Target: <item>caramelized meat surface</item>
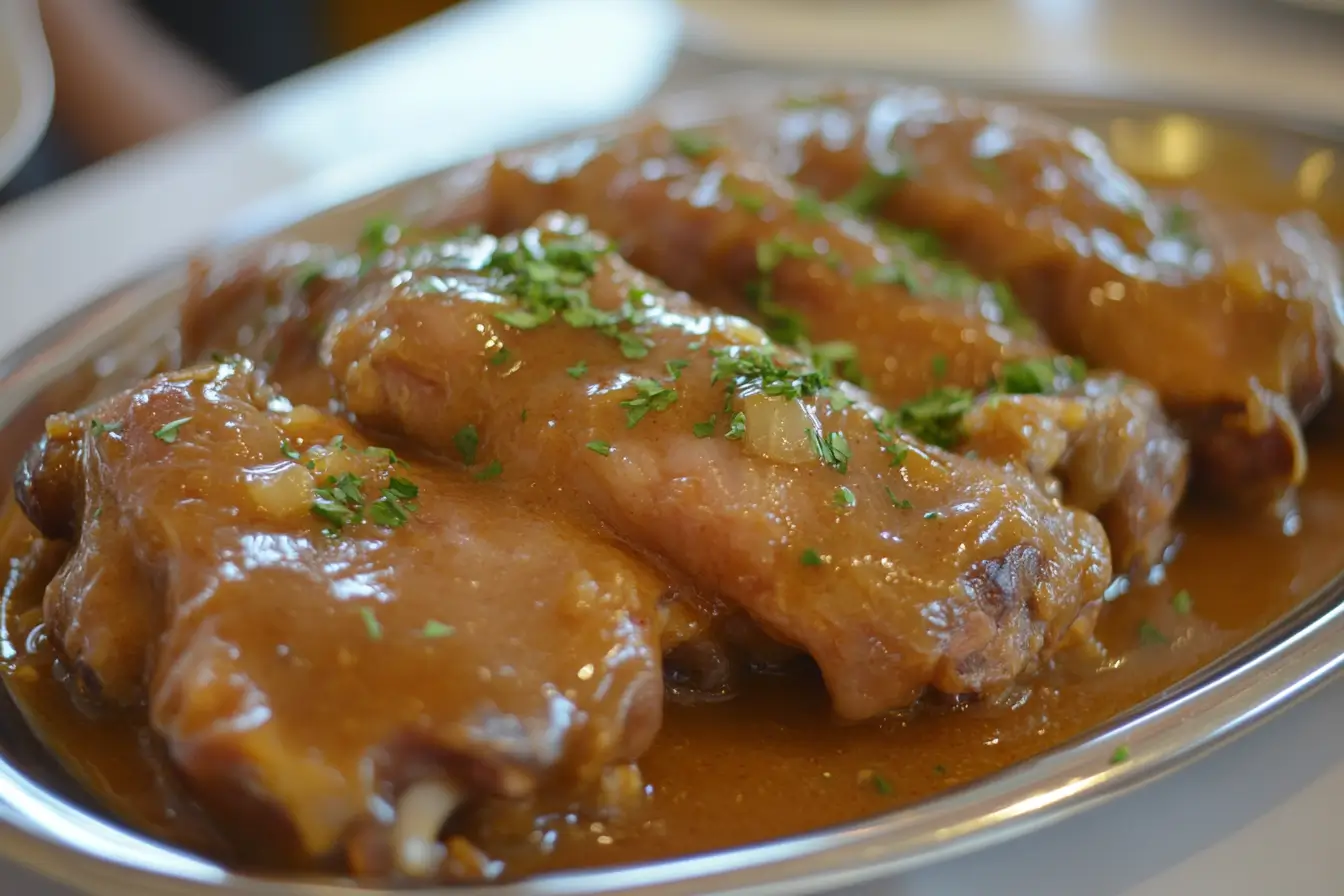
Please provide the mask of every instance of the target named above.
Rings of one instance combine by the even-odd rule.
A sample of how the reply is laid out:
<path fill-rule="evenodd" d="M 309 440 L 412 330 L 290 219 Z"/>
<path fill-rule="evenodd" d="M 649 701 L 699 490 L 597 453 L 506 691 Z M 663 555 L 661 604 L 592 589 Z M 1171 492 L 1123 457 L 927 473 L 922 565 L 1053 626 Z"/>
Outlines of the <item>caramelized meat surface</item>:
<path fill-rule="evenodd" d="M 1052 653 L 1084 607 L 1097 600 L 1111 576 L 1106 540 L 1094 518 L 1059 506 L 1023 477 L 986 463 L 950 455 L 878 420 L 880 413 L 860 391 L 834 385 L 744 320 L 712 313 L 633 270 L 574 222 L 559 216 L 502 243 L 484 237 L 437 246 L 432 260 L 409 248 L 354 285 L 327 332 L 324 353 L 347 407 L 363 425 L 400 433 L 508 481 L 566 497 L 575 509 L 675 568 L 700 589 L 741 607 L 772 637 L 807 651 L 821 668 L 837 713 L 858 720 L 915 701 L 927 687 L 955 695 L 999 690 Z M 461 450 L 468 432 L 480 446 Z"/>
<path fill-rule="evenodd" d="M 76 542 L 45 598 L 49 631 L 89 688 L 106 702 L 148 705 L 150 721 L 191 786 L 256 857 L 305 864 L 326 859 L 355 830 L 386 827 L 402 872 L 432 872 L 438 828 L 458 804 L 478 796 L 523 797 L 548 786 L 593 787 L 606 769 L 638 758 L 659 728 L 662 705 L 657 602 L 667 583 L 642 563 L 569 523 L 521 508 L 499 483 L 481 483 L 374 448 L 342 422 L 266 393 L 242 362 L 165 374 L 76 415 L 54 417 L 16 483 L 20 501 L 46 534 Z"/>
<path fill-rule="evenodd" d="M 1193 443 L 1197 478 L 1220 495 L 1261 502 L 1274 500 L 1300 483 L 1306 471 L 1300 424 L 1311 417 L 1330 392 L 1333 340 L 1328 323 L 1344 287 L 1330 277 L 1334 251 L 1300 222 L 1212 208 L 1196 196 L 1155 196 L 1115 165 L 1096 136 L 1046 115 L 1018 107 L 951 96 L 926 88 L 909 88 L 870 100 L 831 95 L 814 107 L 779 112 L 772 148 L 781 168 L 830 199 L 880 180 L 870 202 L 874 212 L 899 225 L 930 231 L 945 249 L 986 277 L 1003 279 L 1056 345 L 1099 366 L 1121 370 L 1152 385 Z"/>
<path fill-rule="evenodd" d="M 839 205 L 825 205 L 798 191 L 763 165 L 718 142 L 691 143 L 691 137 L 653 126 L 606 147 L 587 141 L 504 155 L 491 167 L 482 200 L 471 208 L 499 232 L 521 226 L 547 208 L 566 208 L 614 234 L 622 252 L 636 264 L 708 303 L 752 316 L 777 338 L 816 342 L 839 370 L 869 386 L 877 400 L 891 408 L 909 407 L 908 420 L 938 418 L 936 431 L 921 430 L 926 439 L 960 450 L 981 450 L 957 421 L 957 408 L 970 408 L 971 392 L 1032 391 L 1032 429 L 1014 441 L 992 440 L 995 458 L 1064 483 L 1065 500 L 1105 519 L 1118 570 L 1143 570 L 1160 560 L 1171 539 L 1171 518 L 1185 490 L 1188 451 L 1145 386 L 1132 381 L 1117 389 L 1114 376 L 1056 376 L 1055 352 L 1001 290 L 954 266 L 919 254 L 909 234 L 879 233 Z M 979 402 L 974 427 L 1005 432 L 1024 420 L 997 399 Z"/>

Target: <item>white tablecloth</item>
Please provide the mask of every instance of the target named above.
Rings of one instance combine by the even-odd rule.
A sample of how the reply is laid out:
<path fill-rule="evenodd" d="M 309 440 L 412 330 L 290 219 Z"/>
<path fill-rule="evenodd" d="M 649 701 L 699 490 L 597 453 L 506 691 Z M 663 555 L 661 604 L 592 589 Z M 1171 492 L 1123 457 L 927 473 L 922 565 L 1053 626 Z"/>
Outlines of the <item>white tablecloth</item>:
<path fill-rule="evenodd" d="M 202 126 L 110 161 L 0 212 L 0 297 L 5 318 L 0 350 L 7 350 L 97 293 L 206 240 L 222 221 L 281 191 L 305 188 L 310 196 L 343 194 L 387 172 L 422 168 L 614 114 L 637 104 L 667 74 L 677 34 L 674 10 L 662 0 L 507 0 L 504 9 L 467 7 L 258 95 Z M 1344 684 L 1336 684 L 1230 747 L 1176 775 L 1075 820 L 994 849 L 853 893 L 951 894 L 1182 894 L 1332 896 L 1344 893 L 1344 851 L 1336 843 L 1344 789 Z M 1076 64 L 1098 85 L 1152 83 L 1157 72 L 1167 93 L 1217 102 L 1249 97 L 1344 123 L 1344 26 L 1247 0 L 1169 0 L 1161 19 L 1152 0 L 940 0 L 936 2 L 890 1 L 884 8 L 908 10 L 900 28 L 869 36 L 855 58 L 875 59 L 882 38 L 901 51 L 887 54 L 939 74 L 987 73 L 1022 83 L 1047 81 Z M 689 84 L 734 64 L 686 55 L 672 73 L 671 86 Z M 0 893 L 51 896 L 65 892 L 8 868 L 0 870 Z M 1051 24 L 1051 43 L 1011 37 L 1034 34 L 1032 20 Z M 1189 4 L 1225 10 L 1213 19 L 1192 17 Z M 970 9 L 958 26 L 949 9 Z M 1064 57 L 1050 48 L 1071 45 L 1078 51 Z"/>

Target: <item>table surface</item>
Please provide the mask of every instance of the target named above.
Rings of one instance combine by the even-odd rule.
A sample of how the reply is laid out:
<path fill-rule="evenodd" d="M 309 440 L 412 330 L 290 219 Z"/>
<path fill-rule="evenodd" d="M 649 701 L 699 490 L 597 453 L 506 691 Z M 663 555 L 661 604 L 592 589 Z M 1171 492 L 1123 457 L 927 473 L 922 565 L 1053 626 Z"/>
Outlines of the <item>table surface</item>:
<path fill-rule="evenodd" d="M 0 211 L 0 299 L 5 317 L 0 351 L 7 351 L 93 296 L 208 241 L 225 221 L 284 210 L 270 201 L 284 193 L 287 204 L 350 195 L 372 183 L 618 114 L 654 92 L 690 85 L 743 63 L 678 52 L 678 19 L 670 0 L 623 0 L 617 17 L 609 0 L 496 0 L 451 11 L 409 31 L 252 97 L 200 126 L 111 160 Z M 1344 801 L 1344 683 L 1336 683 L 1206 760 L 1079 818 L 980 853 L 846 893 L 952 894 L 989 892 L 1147 896 L 1215 892 L 1223 896 L 1281 891 L 1306 896 L 1344 893 L 1344 851 L 1336 847 L 1338 808 Z M 1344 124 L 1344 22 L 1249 0 L 943 0 L 938 2 L 886 3 L 880 33 L 905 67 L 943 76 L 980 76 L 1027 84 L 1055 83 L 1073 65 L 1086 72 L 1075 89 L 1151 86 L 1157 71 L 1164 94 L 1217 104 L 1247 101 Z M 690 33 L 696 46 L 763 60 L 780 55 L 723 24 L 756 0 L 698 0 L 691 7 L 719 3 L 720 24 L 708 29 L 702 17 Z M 2 868 L 0 894 L 70 896 L 18 869 Z M 817 43 L 832 49 L 811 58 L 825 65 L 847 45 L 835 30 Z M 882 44 L 869 34 L 855 60 L 874 63 Z M 850 0 L 836 0 L 842 16 L 859 16 Z M 1220 9 L 1215 28 L 1194 14 Z M 774 17 L 780 33 L 798 24 Z M 77 247 L 79 264 L 67 264 L 69 247 Z"/>

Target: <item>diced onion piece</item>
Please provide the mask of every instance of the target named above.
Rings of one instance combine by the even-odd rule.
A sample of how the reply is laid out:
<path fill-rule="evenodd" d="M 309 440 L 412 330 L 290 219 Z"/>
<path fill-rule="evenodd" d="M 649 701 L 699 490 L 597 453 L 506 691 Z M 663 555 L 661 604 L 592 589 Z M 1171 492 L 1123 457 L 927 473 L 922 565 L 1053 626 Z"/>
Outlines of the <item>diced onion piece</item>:
<path fill-rule="evenodd" d="M 246 474 L 246 484 L 249 495 L 256 507 L 269 517 L 283 519 L 301 516 L 309 512 L 314 500 L 314 487 L 311 475 L 304 468 L 297 464 L 287 462 L 248 470 Z"/>
<path fill-rule="evenodd" d="M 801 464 L 816 457 L 808 436 L 808 430 L 819 431 L 819 423 L 801 400 L 776 397 L 755 393 L 743 397 L 743 412 L 745 416 L 744 448 L 750 453 L 780 463 Z"/>
<path fill-rule="evenodd" d="M 445 850 L 439 839 L 440 830 L 464 800 L 461 793 L 446 780 L 425 780 L 416 783 L 404 792 L 398 801 L 393 829 L 393 838 L 397 869 L 407 876 L 421 878 L 429 876 L 437 870 L 445 855 Z"/>

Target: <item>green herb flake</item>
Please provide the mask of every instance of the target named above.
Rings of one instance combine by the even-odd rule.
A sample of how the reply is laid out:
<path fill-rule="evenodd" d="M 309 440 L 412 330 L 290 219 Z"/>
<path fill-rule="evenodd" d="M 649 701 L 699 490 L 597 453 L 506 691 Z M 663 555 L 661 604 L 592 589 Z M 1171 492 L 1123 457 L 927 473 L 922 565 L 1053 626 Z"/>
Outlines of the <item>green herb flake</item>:
<path fill-rule="evenodd" d="M 468 466 L 475 465 L 479 442 L 479 436 L 475 426 L 468 424 L 460 429 L 453 438 L 453 442 L 463 461 Z"/>
<path fill-rule="evenodd" d="M 852 189 L 838 200 L 837 204 L 855 215 L 864 216 L 872 216 L 884 205 L 898 184 L 908 178 L 904 169 L 884 174 L 870 168 Z"/>
<path fill-rule="evenodd" d="M 1193 600 L 1188 590 L 1182 588 L 1173 597 L 1171 603 L 1173 608 L 1178 614 L 1187 615 L 1191 613 L 1193 608 Z"/>
<path fill-rule="evenodd" d="M 942 515 L 937 511 L 928 511 L 922 516 L 926 520 L 932 520 L 937 519 Z"/>
<path fill-rule="evenodd" d="M 580 360 L 573 366 L 566 368 L 566 373 L 573 378 L 578 379 L 584 376 L 588 370 L 588 366 L 585 360 Z"/>
<path fill-rule="evenodd" d="M 717 415 L 713 415 L 707 420 L 702 422 L 698 422 L 693 425 L 692 430 L 696 438 L 707 438 L 712 436 L 716 428 Z"/>
<path fill-rule="evenodd" d="M 1120 745 L 1113 752 L 1109 760 L 1111 765 L 1118 765 L 1130 760 L 1130 749 L 1125 745 Z"/>
<path fill-rule="evenodd" d="M 520 413 L 520 422 L 525 422 L 528 417 L 528 409 L 523 408 Z"/>
<path fill-rule="evenodd" d="M 171 444 L 177 441 L 179 431 L 182 426 L 194 419 L 190 416 L 181 418 L 166 424 L 154 432 L 154 437 L 167 444 Z"/>
<path fill-rule="evenodd" d="M 851 508 L 856 506 L 856 498 L 854 492 L 848 487 L 842 486 L 836 491 L 832 502 L 839 508 Z"/>
<path fill-rule="evenodd" d="M 947 775 L 947 768 L 941 764 L 936 764 L 933 769 L 934 774 L 942 777 Z"/>
<path fill-rule="evenodd" d="M 642 359 L 648 355 L 651 347 L 647 340 L 630 333 L 621 332 L 616 336 L 622 354 L 626 359 L 635 360 Z"/>
<path fill-rule="evenodd" d="M 823 560 L 820 554 L 814 549 L 809 548 L 802 551 L 800 558 L 801 564 L 805 566 L 819 566 L 823 564 Z"/>
<path fill-rule="evenodd" d="M 104 422 L 96 419 L 92 419 L 90 425 L 90 432 L 93 438 L 97 438 L 107 433 L 120 431 L 124 425 L 118 421 Z"/>
<path fill-rule="evenodd" d="M 649 411 L 663 411 L 676 402 L 678 395 L 676 390 L 664 386 L 656 380 L 649 378 L 637 380 L 635 386 L 637 394 L 635 398 L 620 401 L 620 405 L 627 409 L 627 428 L 633 428 Z"/>
<path fill-rule="evenodd" d="M 684 369 L 689 366 L 689 361 L 677 359 L 667 361 L 665 367 L 669 376 L 674 380 L 680 379 L 681 374 Z"/>
<path fill-rule="evenodd" d="M 698 159 L 708 154 L 717 146 L 717 142 L 709 135 L 693 130 L 682 130 L 671 133 L 673 145 L 677 153 L 691 159 Z"/>
<path fill-rule="evenodd" d="M 894 791 L 890 782 L 881 774 L 874 773 L 871 777 L 871 784 L 873 788 L 879 795 L 886 796 L 890 796 Z"/>
<path fill-rule="evenodd" d="M 825 204 L 812 191 L 800 190 L 794 201 L 793 208 L 798 217 L 805 221 L 814 222 L 822 220 L 825 215 Z"/>
<path fill-rule="evenodd" d="M 601 441 L 590 441 L 584 446 L 589 450 L 603 456 L 609 456 L 612 451 L 611 444 Z"/>
<path fill-rule="evenodd" d="M 450 637 L 456 633 L 455 627 L 448 625 L 436 620 L 430 619 L 423 627 L 420 633 L 422 638 L 429 639 L 436 639 Z"/>
<path fill-rule="evenodd" d="M 507 348 L 501 346 L 496 353 L 487 358 L 487 363 L 492 366 L 498 366 L 506 364 L 511 360 L 512 354 Z"/>
<path fill-rule="evenodd" d="M 373 609 L 369 607 L 361 607 L 359 611 L 369 640 L 377 641 L 381 639 L 383 635 L 383 628 Z"/>
<path fill-rule="evenodd" d="M 934 378 L 938 380 L 942 380 L 946 378 L 948 372 L 949 362 L 947 357 L 940 354 L 933 357 L 931 364 L 931 371 Z"/>
<path fill-rule="evenodd" d="M 502 464 L 498 459 L 494 459 L 482 470 L 474 475 L 475 481 L 489 481 L 497 478 L 502 475 Z"/>
<path fill-rule="evenodd" d="M 962 419 L 971 408 L 974 396 L 969 390 L 953 386 L 944 386 L 936 389 L 918 399 L 904 404 L 885 422 L 913 435 L 925 442 L 947 449 L 952 448 L 963 439 Z"/>
<path fill-rule="evenodd" d="M 832 411 L 839 412 L 844 410 L 853 405 L 854 401 L 841 390 L 837 388 L 831 388 L 826 393 L 829 405 Z"/>
<path fill-rule="evenodd" d="M 288 440 L 282 440 L 280 447 L 282 455 L 292 460 L 299 460 L 301 457 L 301 453 L 293 447 Z"/>
<path fill-rule="evenodd" d="M 1138 632 L 1139 641 L 1142 646 L 1155 646 L 1168 644 L 1170 639 L 1159 629 L 1150 622 L 1145 621 L 1140 624 Z"/>
<path fill-rule="evenodd" d="M 892 505 L 898 509 L 912 509 L 912 503 L 907 499 L 898 499 L 895 494 L 889 486 L 886 486 L 885 491 Z"/>
<path fill-rule="evenodd" d="M 761 196 L 743 192 L 737 189 L 725 188 L 724 192 L 738 207 L 752 214 L 758 214 L 763 211 L 766 206 L 766 199 Z"/>
<path fill-rule="evenodd" d="M 731 440 L 740 440 L 745 436 L 746 428 L 746 418 L 744 412 L 738 412 L 731 418 L 728 430 L 724 437 Z"/>

